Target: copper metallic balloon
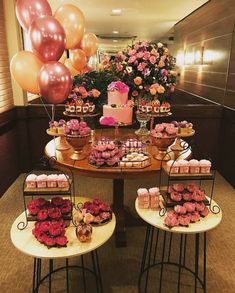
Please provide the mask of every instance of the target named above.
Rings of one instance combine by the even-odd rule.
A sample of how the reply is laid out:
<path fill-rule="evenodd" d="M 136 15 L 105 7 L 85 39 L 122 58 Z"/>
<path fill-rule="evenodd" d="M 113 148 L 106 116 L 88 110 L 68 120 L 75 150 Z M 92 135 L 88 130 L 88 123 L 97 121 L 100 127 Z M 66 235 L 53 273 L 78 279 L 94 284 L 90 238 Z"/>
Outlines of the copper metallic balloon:
<path fill-rule="evenodd" d="M 80 49 L 78 49 L 70 51 L 70 57 L 72 65 L 75 69 L 80 71 L 81 70 L 84 68 L 87 63 L 87 59 L 86 55 L 84 51 Z"/>
<path fill-rule="evenodd" d="M 54 61 L 58 61 L 62 55 L 65 49 L 65 33 L 63 28 L 58 21 L 54 17 L 50 16 L 46 16 L 35 19 L 32 23 L 29 29 L 29 35 L 31 42 L 33 51 L 43 62 Z"/>
<path fill-rule="evenodd" d="M 95 34 L 91 33 L 86 33 L 88 34 L 85 34 L 82 40 L 81 45 L 81 49 L 85 52 L 86 56 L 90 57 L 91 56 L 95 54 L 98 48 L 98 39 Z"/>
<path fill-rule="evenodd" d="M 64 64 L 69 70 L 72 76 L 78 75 L 79 73 L 79 71 L 73 67 L 71 60 L 68 58 L 67 58 L 64 63 Z"/>
<path fill-rule="evenodd" d="M 16 15 L 19 22 L 23 29 L 27 31 L 34 20 L 41 16 L 47 16 L 45 15 L 51 16 L 52 12 L 51 8 L 49 4 L 46 0 L 17 0 L 16 5 Z"/>
<path fill-rule="evenodd" d="M 84 30 L 85 20 L 84 16 L 81 10 L 77 7 L 71 4 L 64 4 L 57 9 L 54 15 L 54 16 L 61 24 L 64 29 L 66 36 L 66 49 L 72 49 L 76 47 L 76 46 L 81 40 L 84 34 Z"/>
<path fill-rule="evenodd" d="M 72 77 L 70 72 L 68 68 L 64 65 L 59 62 L 53 61 L 51 61 L 45 64 L 44 64 L 39 73 L 39 84 L 40 92 L 43 97 L 49 103 L 54 104 L 58 104 L 63 102 L 68 96 L 71 91 L 72 85 Z"/>
<path fill-rule="evenodd" d="M 18 84 L 19 84 L 22 89 L 31 93 L 37 94 L 41 91 L 39 91 L 38 76 L 40 70 L 43 65 L 43 64 L 38 57 L 33 54 L 32 52 L 26 51 L 20 51 L 14 55 L 11 61 L 10 67 L 11 73 L 14 78 Z"/>

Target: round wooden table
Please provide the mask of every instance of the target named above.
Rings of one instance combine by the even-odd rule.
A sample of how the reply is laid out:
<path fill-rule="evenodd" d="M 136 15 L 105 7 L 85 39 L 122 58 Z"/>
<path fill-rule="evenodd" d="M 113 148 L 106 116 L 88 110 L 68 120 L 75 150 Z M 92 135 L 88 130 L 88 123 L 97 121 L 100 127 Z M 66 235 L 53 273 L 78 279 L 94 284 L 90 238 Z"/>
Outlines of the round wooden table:
<path fill-rule="evenodd" d="M 119 247 L 126 246 L 125 222 L 124 209 L 124 180 L 127 179 L 139 180 L 143 178 L 150 178 L 150 176 L 156 176 L 160 170 L 161 166 L 161 162 L 153 158 L 152 156 L 157 150 L 155 146 L 149 145 L 148 148 L 151 158 L 151 165 L 142 169 L 135 169 L 115 167 L 111 168 L 96 168 L 88 164 L 87 158 L 83 160 L 75 161 L 70 158 L 70 156 L 73 152 L 72 147 L 68 150 L 60 151 L 56 150 L 55 144 L 58 139 L 53 139 L 45 146 L 45 153 L 48 158 L 56 156 L 56 166 L 57 168 L 66 170 L 67 166 L 71 171 L 81 176 L 111 179 L 113 180 L 113 209 L 117 217 L 117 224 L 115 233 L 116 235 L 116 246 Z M 110 137 L 114 138 L 115 135 L 113 127 L 106 129 L 102 129 L 96 130 L 92 141 L 96 141 L 101 137 Z M 127 128 L 120 128 L 117 139 L 124 140 L 131 137 L 136 137 L 133 129 Z M 191 151 L 190 147 L 187 151 L 181 152 L 171 152 L 172 156 L 176 155 L 183 159 L 188 159 L 191 155 Z M 84 147 L 84 151 L 88 154 L 91 149 L 91 144 Z"/>
<path fill-rule="evenodd" d="M 54 247 L 48 249 L 46 245 L 42 244 L 33 236 L 32 231 L 35 221 L 29 221 L 27 227 L 21 231 L 17 227 L 18 223 L 25 220 L 25 212 L 17 217 L 12 226 L 10 234 L 12 243 L 18 250 L 27 255 L 34 257 L 33 291 L 33 292 L 37 292 L 41 283 L 47 278 L 49 278 L 49 291 L 51 291 L 51 275 L 62 269 L 66 269 L 67 291 L 69 287 L 68 280 L 68 269 L 71 267 L 67 264 L 70 257 L 81 256 L 82 266 L 77 266 L 77 267 L 92 273 L 94 273 L 97 281 L 100 281 L 96 291 L 101 292 L 102 287 L 101 278 L 98 259 L 98 255 L 96 250 L 106 242 L 107 242 L 112 235 L 114 231 L 116 223 L 116 218 L 114 214 L 112 216 L 112 220 L 108 223 L 104 225 L 93 227 L 92 237 L 91 241 L 83 243 L 79 242 L 76 236 L 75 227 L 71 222 L 70 226 L 66 230 L 66 235 L 68 239 L 67 247 L 62 247 L 58 248 Z M 91 252 L 93 264 L 93 271 L 84 267 L 83 260 L 83 255 L 87 254 Z M 43 277 L 41 275 L 41 260 L 43 259 L 49 260 L 49 273 Z M 53 268 L 53 261 L 56 259 L 66 259 L 66 266 L 55 270 Z M 92 199 L 79 197 L 75 200 L 80 203 Z M 76 268 L 73 265 L 71 268 Z"/>
<path fill-rule="evenodd" d="M 163 280 L 163 268 L 168 265 L 177 267 L 178 269 L 177 292 L 180 293 L 182 269 L 186 271 L 194 276 L 194 292 L 197 292 L 199 282 L 202 287 L 203 292 L 206 293 L 206 258 L 207 242 L 206 240 L 207 232 L 217 227 L 220 223 L 222 219 L 222 212 L 220 208 L 214 200 L 211 200 L 210 211 L 206 217 L 195 223 L 190 223 L 188 227 L 178 226 L 169 229 L 164 223 L 164 219 L 166 215 L 162 217 L 159 214 L 159 210 L 145 209 L 140 209 L 138 206 L 138 197 L 135 203 L 135 207 L 138 214 L 148 225 L 147 227 L 142 259 L 138 285 L 139 287 L 139 292 L 147 292 L 149 280 L 149 274 L 152 269 L 160 265 L 160 276 L 158 292 L 162 292 Z M 187 237 L 189 234 L 195 236 L 195 255 L 191 253 L 191 257 L 195 256 L 194 268 L 190 268 L 186 263 Z M 173 240 L 173 234 L 175 238 L 180 237 L 180 242 L 175 239 L 176 245 L 173 249 L 175 250 L 179 248 L 179 255 L 178 262 L 175 261 L 175 258 L 171 259 L 171 251 Z M 200 237 L 203 233 L 204 238 L 202 243 L 203 259 L 202 261 L 203 265 L 202 279 L 199 274 L 200 242 Z M 163 237 L 162 248 L 160 249 L 161 240 L 160 239 L 161 235 Z M 143 276 L 145 276 L 145 282 L 143 282 Z M 216 206 L 216 210 L 212 208 Z M 156 260 L 158 256 L 160 259 Z M 189 245 L 192 245 L 191 241 Z"/>

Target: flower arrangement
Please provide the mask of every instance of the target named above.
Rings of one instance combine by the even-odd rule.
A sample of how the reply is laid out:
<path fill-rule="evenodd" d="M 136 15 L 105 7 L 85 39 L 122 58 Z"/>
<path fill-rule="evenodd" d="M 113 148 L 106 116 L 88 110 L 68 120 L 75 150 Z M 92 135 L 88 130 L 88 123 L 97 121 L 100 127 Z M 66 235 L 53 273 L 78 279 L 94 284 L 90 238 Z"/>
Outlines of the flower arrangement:
<path fill-rule="evenodd" d="M 29 215 L 34 216 L 37 218 L 34 229 L 33 228 L 32 233 L 39 242 L 46 245 L 48 248 L 53 247 L 61 247 L 66 246 L 68 241 L 65 233 L 65 229 L 67 226 L 64 217 L 70 213 L 72 209 L 71 203 L 69 199 L 64 199 L 60 197 L 55 197 L 50 201 L 43 199 L 45 198 L 40 198 L 34 199 L 30 201 L 27 207 L 28 209 Z"/>
<path fill-rule="evenodd" d="M 107 90 L 110 91 L 115 91 L 115 90 L 120 92 L 120 93 L 124 94 L 129 92 L 129 87 L 124 83 L 120 81 L 115 81 L 117 82 L 112 82 L 108 85 Z"/>
<path fill-rule="evenodd" d="M 87 126 L 87 123 L 83 121 L 80 122 L 76 119 L 72 119 L 68 121 L 65 128 L 65 134 L 69 135 L 78 136 L 86 136 L 91 134 L 91 128 Z"/>
<path fill-rule="evenodd" d="M 89 90 L 87 90 L 84 86 L 80 85 L 75 85 L 72 89 L 72 90 L 68 98 L 68 99 L 76 101 L 76 100 L 81 99 L 86 103 L 87 102 L 94 102 L 94 100 L 100 96 L 100 91 L 96 90 L 98 89 L 93 88 Z"/>
<path fill-rule="evenodd" d="M 169 55 L 169 52 L 167 47 L 161 43 L 152 43 L 143 41 L 141 42 L 137 42 L 118 53 L 112 63 L 112 68 L 116 76 L 130 87 L 130 93 L 132 97 L 136 99 L 139 96 L 147 95 L 152 97 L 152 99 L 158 99 L 162 102 L 174 91 L 176 83 L 176 75 L 174 70 L 175 62 L 175 58 Z"/>
<path fill-rule="evenodd" d="M 175 137 L 177 133 L 177 128 L 175 128 L 174 124 L 170 123 L 160 123 L 162 124 L 157 124 L 153 130 L 151 130 L 151 135 L 157 138 L 164 138 L 171 137 Z"/>

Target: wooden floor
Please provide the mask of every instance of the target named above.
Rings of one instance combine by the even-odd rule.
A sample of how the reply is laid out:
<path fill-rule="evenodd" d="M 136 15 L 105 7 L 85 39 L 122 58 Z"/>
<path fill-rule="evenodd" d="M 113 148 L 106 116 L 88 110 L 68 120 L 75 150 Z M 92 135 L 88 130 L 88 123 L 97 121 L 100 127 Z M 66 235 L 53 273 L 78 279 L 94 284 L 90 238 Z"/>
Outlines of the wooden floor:
<path fill-rule="evenodd" d="M 214 230 L 208 233 L 207 260 L 207 292 L 212 293 L 216 292 L 229 293 L 235 292 L 235 226 L 234 222 L 235 210 L 235 191 L 219 174 L 216 179 L 215 194 L 215 198 L 222 208 L 223 212 L 223 219 L 221 224 Z M 22 184 L 23 176 L 20 176 L 0 200 L 0 221 L 1 225 L 0 242 L 0 292 L 9 293 L 24 293 L 31 292 L 33 262 L 32 258 L 21 253 L 11 244 L 9 231 L 14 220 L 23 210 L 22 193 Z M 127 227 L 127 236 L 128 246 L 125 248 L 115 248 L 114 237 L 99 249 L 100 264 L 103 278 L 104 292 L 123 293 L 134 293 L 138 292 L 137 284 L 145 232 L 145 227 L 141 226 Z M 109 180 L 102 180 L 85 178 L 76 177 L 76 189 L 79 195 L 89 197 L 98 196 L 111 203 L 112 182 Z M 125 202 L 130 208 L 135 216 L 137 217 L 134 210 L 134 200 L 136 196 L 136 189 L 140 187 L 153 187 L 157 179 L 149 179 L 141 182 L 129 181 L 125 181 Z M 162 292 L 167 293 L 176 292 L 176 285 L 177 275 L 174 268 L 168 267 L 163 276 L 164 284 Z M 55 276 L 53 280 L 53 292 L 59 293 L 65 292 L 65 274 L 62 272 Z M 194 281 L 187 273 L 183 272 L 182 283 L 183 283 L 181 292 L 189 293 L 194 292 L 192 286 Z M 81 292 L 78 286 L 79 282 L 78 273 L 74 271 L 70 273 L 70 292 Z M 148 289 L 150 293 L 155 292 L 158 285 L 158 271 L 155 271 L 149 275 L 151 283 Z M 193 239 L 189 239 L 188 248 L 189 246 L 188 255 L 189 266 L 193 255 Z M 172 258 L 176 257 L 178 252 L 178 239 L 175 239 L 172 251 Z M 87 278 L 89 286 L 87 293 L 94 292 L 94 280 Z M 47 282 L 40 291 L 41 292 L 47 292 Z M 76 258 L 71 260 L 75 264 L 80 260 Z M 199 288 L 198 292 L 203 292 Z"/>

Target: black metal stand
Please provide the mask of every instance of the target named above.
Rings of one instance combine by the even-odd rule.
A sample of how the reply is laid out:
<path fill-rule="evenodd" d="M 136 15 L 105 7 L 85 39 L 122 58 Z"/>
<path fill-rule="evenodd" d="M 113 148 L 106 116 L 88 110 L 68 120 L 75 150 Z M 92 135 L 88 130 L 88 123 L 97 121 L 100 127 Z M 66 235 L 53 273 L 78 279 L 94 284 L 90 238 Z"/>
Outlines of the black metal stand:
<path fill-rule="evenodd" d="M 101 273 L 99 265 L 98 254 L 96 249 L 90 253 L 91 257 L 92 268 L 89 268 L 84 265 L 84 255 L 81 256 L 81 265 L 69 265 L 69 261 L 67 257 L 65 260 L 65 266 L 54 269 L 54 259 L 49 259 L 49 272 L 45 276 L 41 277 L 42 265 L 42 260 L 39 258 L 34 258 L 34 263 L 33 282 L 32 293 L 38 293 L 41 285 L 48 279 L 48 292 L 51 293 L 52 291 L 52 275 L 60 271 L 65 270 L 66 276 L 66 290 L 62 291 L 69 293 L 70 289 L 69 282 L 69 270 L 74 269 L 82 271 L 83 292 L 88 292 L 86 278 L 86 274 L 88 273 L 93 275 L 95 279 L 96 285 L 96 289 L 97 293 L 102 293 L 103 291 Z"/>
<path fill-rule="evenodd" d="M 186 265 L 187 247 L 187 234 L 178 233 L 178 234 L 161 230 L 149 225 L 147 227 L 145 240 L 142 259 L 138 283 L 139 292 L 148 292 L 149 282 L 149 274 L 151 269 L 158 266 L 160 267 L 159 278 L 159 284 L 151 284 L 151 290 L 156 287 L 155 291 L 162 292 L 170 292 L 163 290 L 163 281 L 164 267 L 169 266 L 174 266 L 178 268 L 178 276 L 176 282 L 176 292 L 179 293 L 182 283 L 182 275 L 185 270 L 191 274 L 194 278 L 194 292 L 196 293 L 198 289 L 198 282 L 201 286 L 200 290 L 206 293 L 206 232 L 202 233 L 204 234 L 203 248 L 202 275 L 202 279 L 199 274 L 199 262 L 200 254 L 199 256 L 200 234 L 198 233 L 194 234 L 195 238 L 195 255 L 194 268 L 190 268 L 190 267 Z M 172 261 L 171 252 L 173 239 L 178 237 L 180 238 L 180 245 L 176 248 L 179 249 L 178 258 L 178 262 Z M 159 245 L 162 244 L 162 247 Z M 156 281 L 156 278 L 153 279 Z M 160 239 L 162 235 L 162 239 Z"/>

